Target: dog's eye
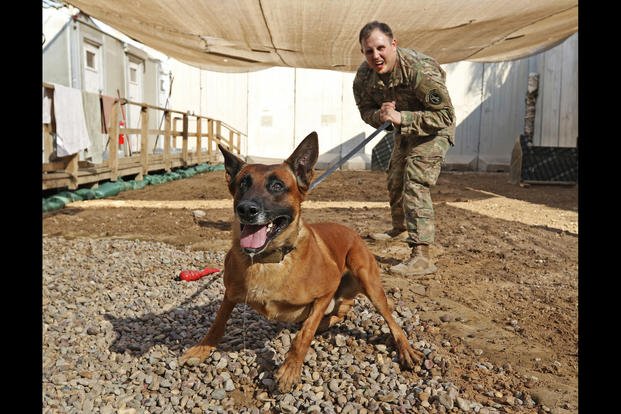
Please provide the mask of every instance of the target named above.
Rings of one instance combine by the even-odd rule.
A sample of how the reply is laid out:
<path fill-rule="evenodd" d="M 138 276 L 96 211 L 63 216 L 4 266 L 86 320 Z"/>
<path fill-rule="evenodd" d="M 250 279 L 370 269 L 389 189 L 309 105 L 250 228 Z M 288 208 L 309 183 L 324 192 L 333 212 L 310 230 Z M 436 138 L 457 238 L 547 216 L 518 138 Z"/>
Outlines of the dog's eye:
<path fill-rule="evenodd" d="M 244 191 L 251 187 L 252 183 L 252 180 L 249 174 L 240 179 L 240 189 Z"/>
<path fill-rule="evenodd" d="M 275 192 L 278 193 L 284 191 L 285 187 L 283 183 L 279 181 L 273 181 L 270 185 L 269 189 L 270 189 L 271 192 Z"/>

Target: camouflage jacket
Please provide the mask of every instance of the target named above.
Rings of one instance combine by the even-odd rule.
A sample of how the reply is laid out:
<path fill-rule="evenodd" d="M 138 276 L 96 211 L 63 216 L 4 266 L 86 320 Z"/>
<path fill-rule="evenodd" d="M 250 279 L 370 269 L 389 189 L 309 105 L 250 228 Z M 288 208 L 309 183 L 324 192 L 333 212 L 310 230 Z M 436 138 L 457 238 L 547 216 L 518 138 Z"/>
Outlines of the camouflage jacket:
<path fill-rule="evenodd" d="M 358 68 L 353 84 L 354 97 L 362 118 L 366 123 L 376 128 L 380 126 L 379 109 L 382 103 L 388 101 L 396 101 L 396 110 L 401 113 L 401 124 L 397 131 L 404 135 L 430 136 L 435 135 L 444 135 L 454 145 L 455 119 L 455 113 L 445 83 L 446 76 L 444 71 L 434 59 L 414 50 L 397 47 L 397 61 L 394 69 L 390 74 L 388 84 L 384 83 L 380 76 L 364 62 Z"/>

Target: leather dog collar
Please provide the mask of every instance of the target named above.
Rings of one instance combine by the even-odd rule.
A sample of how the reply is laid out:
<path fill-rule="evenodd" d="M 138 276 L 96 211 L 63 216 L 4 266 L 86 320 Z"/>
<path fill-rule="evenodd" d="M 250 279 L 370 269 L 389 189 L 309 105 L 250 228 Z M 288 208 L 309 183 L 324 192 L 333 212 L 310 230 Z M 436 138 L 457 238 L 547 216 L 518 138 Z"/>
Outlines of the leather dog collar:
<path fill-rule="evenodd" d="M 251 259 L 253 263 L 280 263 L 288 253 L 292 251 L 295 248 L 292 246 L 284 246 L 280 248 L 269 252 L 259 254 L 255 256 Z"/>

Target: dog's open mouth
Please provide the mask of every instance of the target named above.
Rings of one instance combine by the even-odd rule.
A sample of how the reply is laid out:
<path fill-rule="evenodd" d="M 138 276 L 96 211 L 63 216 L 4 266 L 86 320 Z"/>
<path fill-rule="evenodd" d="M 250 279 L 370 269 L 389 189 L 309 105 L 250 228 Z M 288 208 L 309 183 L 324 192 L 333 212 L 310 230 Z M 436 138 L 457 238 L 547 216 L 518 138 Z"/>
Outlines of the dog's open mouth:
<path fill-rule="evenodd" d="M 249 253 L 257 253 L 263 250 L 269 242 L 280 233 L 283 229 L 287 227 L 290 221 L 290 218 L 286 216 L 280 216 L 270 222 L 258 225 L 254 224 L 241 224 L 240 247 Z"/>

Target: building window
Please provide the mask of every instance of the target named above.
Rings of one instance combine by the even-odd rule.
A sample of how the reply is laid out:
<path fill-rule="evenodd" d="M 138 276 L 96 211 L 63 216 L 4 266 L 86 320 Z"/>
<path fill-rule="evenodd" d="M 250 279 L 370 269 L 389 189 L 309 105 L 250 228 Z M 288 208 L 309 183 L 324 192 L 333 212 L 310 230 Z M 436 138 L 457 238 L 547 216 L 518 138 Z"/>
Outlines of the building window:
<path fill-rule="evenodd" d="M 134 68 L 130 68 L 130 81 L 133 82 L 137 82 L 137 70 Z"/>
<path fill-rule="evenodd" d="M 96 63 L 96 57 L 95 53 L 87 49 L 86 54 L 86 66 L 91 69 L 96 70 L 97 70 Z"/>

